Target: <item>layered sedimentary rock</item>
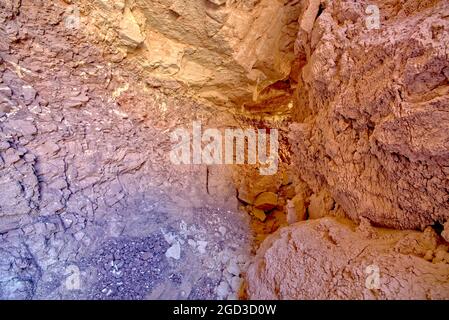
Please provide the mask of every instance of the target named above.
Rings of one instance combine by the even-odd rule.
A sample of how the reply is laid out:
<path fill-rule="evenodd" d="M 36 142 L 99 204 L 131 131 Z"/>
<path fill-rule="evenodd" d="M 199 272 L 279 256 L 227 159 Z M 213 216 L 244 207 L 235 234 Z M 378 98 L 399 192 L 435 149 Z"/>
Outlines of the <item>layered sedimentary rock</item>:
<path fill-rule="evenodd" d="M 175 81 L 192 89 L 196 95 L 220 105 L 237 106 L 252 105 L 267 100 L 274 100 L 287 105 L 290 87 L 290 77 L 294 58 L 293 47 L 298 28 L 299 1 L 274 1 L 270 0 L 254 1 L 197 0 L 193 1 L 176 0 L 166 1 L 135 0 L 131 1 L 98 1 L 82 1 L 81 16 L 86 19 L 92 34 L 99 35 L 112 47 L 117 48 L 116 58 L 128 57 L 130 61 L 134 61 L 151 82 Z M 268 88 L 279 81 L 283 83 Z"/>
<path fill-rule="evenodd" d="M 238 199 L 268 233 L 290 222 L 265 242 L 247 275 L 248 298 L 293 299 L 449 298 L 449 209 L 449 155 L 448 78 L 449 6 L 446 1 L 252 0 L 182 0 L 76 1 L 57 2 L 0 0 L 0 118 L 0 298 L 58 298 L 65 297 L 100 298 L 235 298 L 248 262 L 247 217 L 229 209 Z M 250 170 L 237 171 L 234 187 L 226 167 L 173 168 L 167 158 L 170 147 L 168 131 L 200 118 L 211 127 L 255 125 L 236 121 L 235 106 L 251 112 L 292 113 L 291 139 L 294 177 L 285 177 L 281 171 L 274 177 L 253 176 Z M 84 289 L 75 294 L 64 284 L 66 270 L 79 265 Z M 190 94 L 213 103 L 213 109 L 190 99 Z M 118 245 L 124 248 L 121 260 L 109 257 Z M 116 277 L 123 273 L 127 279 L 123 290 Z M 422 231 L 378 229 L 370 225 Z M 331 218 L 327 215 L 347 216 L 353 221 Z M 146 276 L 128 276 L 136 269 Z M 100 269 L 104 275 L 88 278 Z M 282 156 L 289 146 L 279 148 Z M 282 215 L 283 221 L 270 219 Z M 239 116 L 255 115 L 244 111 Z"/>
<path fill-rule="evenodd" d="M 209 125 L 215 127 L 227 117 L 190 99 L 173 94 L 166 95 L 163 89 L 149 88 L 128 65 L 110 61 L 110 51 L 85 36 L 85 22 L 77 20 L 77 6 L 69 7 L 61 1 L 29 0 L 0 0 L 0 299 L 235 299 L 242 280 L 239 275 L 245 268 L 250 250 L 249 218 L 232 206 L 236 192 L 224 178 L 228 170 L 209 170 L 204 166 L 174 166 L 169 159 L 171 144 L 169 130 L 188 125 L 195 117 L 216 122 Z M 127 39 L 130 45 L 140 40 L 138 30 L 133 28 Z"/>
<path fill-rule="evenodd" d="M 291 140 L 297 173 L 316 194 L 325 190 L 344 210 L 349 217 L 356 221 L 363 217 L 378 225 L 404 229 L 424 228 L 435 223 L 444 223 L 449 217 L 449 49 L 449 4 L 445 1 L 323 1 L 320 9 L 313 0 L 301 14 L 301 27 L 295 47 L 298 59 L 304 61 L 295 101 L 296 123 L 291 126 Z M 379 11 L 379 25 L 375 26 L 376 10 L 366 10 L 369 5 L 376 5 Z"/>
<path fill-rule="evenodd" d="M 449 59 L 449 4 L 444 1 L 369 1 L 307 1 L 300 14 L 300 29 L 295 47 L 296 56 L 303 64 L 295 97 L 295 123 L 291 126 L 290 139 L 292 145 L 294 169 L 307 186 L 300 198 L 300 207 L 306 206 L 309 220 L 282 229 L 265 241 L 247 275 L 249 297 L 253 299 L 420 299 L 449 298 L 448 222 L 440 236 L 430 226 L 443 225 L 449 216 L 449 116 Z M 375 229 L 371 224 L 399 229 L 420 229 L 424 232 Z M 325 215 L 346 216 L 361 223 L 358 227 L 350 221 Z M 376 7 L 366 10 L 369 4 L 376 5 L 380 16 L 376 27 Z M 294 215 L 297 211 L 297 201 L 292 203 Z"/>

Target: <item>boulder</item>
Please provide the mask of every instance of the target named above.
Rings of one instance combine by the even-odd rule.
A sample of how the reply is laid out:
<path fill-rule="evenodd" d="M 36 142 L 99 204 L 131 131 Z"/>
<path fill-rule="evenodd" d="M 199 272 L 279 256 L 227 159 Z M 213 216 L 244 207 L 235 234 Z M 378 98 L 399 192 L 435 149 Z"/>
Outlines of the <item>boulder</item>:
<path fill-rule="evenodd" d="M 124 14 L 120 24 L 119 34 L 122 41 L 125 45 L 130 47 L 135 48 L 142 44 L 146 37 L 141 33 L 140 27 L 135 18 L 133 14 L 129 8 L 125 8 Z"/>
<path fill-rule="evenodd" d="M 279 230 L 263 242 L 254 261 L 248 269 L 246 278 L 248 298 L 258 300 L 285 299 L 289 300 L 320 299 L 447 299 L 449 295 L 449 256 L 447 246 L 438 245 L 438 235 L 429 227 L 425 232 L 385 230 L 372 227 L 367 223 L 358 226 L 349 220 L 327 217 L 321 219 L 304 221 Z"/>
<path fill-rule="evenodd" d="M 273 209 L 277 206 L 278 202 L 278 195 L 272 192 L 264 192 L 257 196 L 257 197 L 254 203 L 254 207 L 258 209 L 260 209 L 264 211 L 268 211 Z"/>

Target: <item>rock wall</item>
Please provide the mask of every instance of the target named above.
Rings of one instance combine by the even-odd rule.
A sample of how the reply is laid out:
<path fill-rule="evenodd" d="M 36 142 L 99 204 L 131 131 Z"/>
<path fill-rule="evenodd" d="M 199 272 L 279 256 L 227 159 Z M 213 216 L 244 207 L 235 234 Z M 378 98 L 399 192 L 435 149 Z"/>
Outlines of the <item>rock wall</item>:
<path fill-rule="evenodd" d="M 338 1 L 321 1 L 321 11 L 313 0 L 301 15 L 301 27 L 295 47 L 298 59 L 305 63 L 299 78 L 299 84 L 295 99 L 295 123 L 291 127 L 291 141 L 297 174 L 316 192 L 329 192 L 350 218 L 357 221 L 363 216 L 378 225 L 404 229 L 411 228 L 423 229 L 427 226 L 445 222 L 449 217 L 449 47 L 449 5 L 447 1 Z M 380 16 L 379 30 L 370 28 L 371 15 L 364 12 L 368 5 L 378 5 Z"/>
<path fill-rule="evenodd" d="M 129 61 L 133 61 L 152 83 L 163 81 L 175 81 L 191 89 L 198 96 L 220 105 L 239 106 L 259 104 L 264 101 L 275 100 L 277 105 L 287 105 L 290 101 L 292 62 L 294 60 L 293 47 L 298 29 L 299 1 L 277 0 L 248 1 L 238 0 L 196 0 L 192 1 L 176 0 L 165 1 L 147 0 L 118 1 L 97 0 L 93 1 L 80 1 L 81 17 L 88 22 L 91 33 L 116 49 L 115 58 L 122 59 L 126 56 Z"/>
<path fill-rule="evenodd" d="M 447 299 L 449 295 L 449 255 L 448 251 L 449 213 L 449 58 L 449 4 L 445 1 L 312 1 L 307 1 L 300 14 L 300 29 L 295 46 L 299 66 L 304 65 L 299 76 L 293 112 L 295 123 L 291 125 L 290 140 L 292 147 L 293 168 L 300 179 L 298 186 L 303 186 L 291 203 L 291 215 L 304 221 L 279 230 L 264 242 L 247 274 L 247 292 L 250 299 Z M 380 12 L 379 28 L 371 28 L 376 9 L 365 10 L 370 5 L 376 5 Z M 380 229 L 371 225 L 403 229 L 421 229 L 425 232 Z M 357 225 L 341 216 L 350 217 Z"/>
<path fill-rule="evenodd" d="M 171 93 L 167 96 L 162 89 L 148 88 L 128 64 L 111 61 L 110 49 L 96 44 L 81 31 L 85 29 L 84 21 L 76 22 L 75 9 L 70 10 L 62 1 L 28 0 L 0 0 L 0 299 L 237 299 L 241 283 L 240 273 L 246 269 L 251 251 L 251 238 L 248 215 L 237 210 L 235 192 L 226 176 L 226 166 L 217 170 L 204 166 L 180 166 L 170 163 L 169 154 L 172 145 L 169 132 L 181 126 L 187 126 L 197 119 L 203 119 L 204 126 L 216 127 L 225 123 L 226 115 L 182 96 Z"/>
<path fill-rule="evenodd" d="M 447 299 L 449 295 L 449 256 L 448 247 L 430 227 L 424 233 L 413 231 L 396 231 L 371 227 L 366 219 L 359 227 L 347 220 L 326 217 L 321 219 L 302 222 L 280 230 L 265 241 L 248 271 L 248 294 L 251 299 L 407 299 Z"/>

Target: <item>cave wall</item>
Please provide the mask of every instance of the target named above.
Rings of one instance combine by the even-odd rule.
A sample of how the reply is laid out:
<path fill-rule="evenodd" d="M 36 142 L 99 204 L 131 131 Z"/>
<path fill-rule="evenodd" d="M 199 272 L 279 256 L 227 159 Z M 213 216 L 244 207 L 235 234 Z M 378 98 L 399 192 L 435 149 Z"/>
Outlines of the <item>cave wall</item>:
<path fill-rule="evenodd" d="M 345 299 L 365 300 L 382 299 L 449 299 L 449 255 L 447 245 L 442 244 L 438 236 L 430 226 L 425 232 L 390 230 L 371 227 L 366 219 L 358 226 L 348 220 L 329 217 L 324 218 L 300 223 L 281 229 L 267 239 L 259 250 L 255 259 L 248 270 L 247 281 L 247 291 L 250 298 L 258 300 L 263 299 L 305 300 L 326 299 L 336 300 Z"/>
<path fill-rule="evenodd" d="M 195 95 L 220 105 L 241 107 L 245 105 L 286 96 L 286 90 L 275 88 L 263 91 L 277 81 L 289 80 L 294 58 L 293 47 L 298 29 L 298 18 L 300 7 L 300 1 L 275 0 L 249 1 L 235 0 L 197 0 L 193 1 L 175 0 L 166 1 L 146 0 L 118 1 L 97 0 L 93 1 L 79 1 L 80 17 L 88 22 L 90 33 L 116 50 L 111 57 L 118 60 L 126 58 L 145 76 L 150 84 L 176 81 L 176 86 L 180 85 L 190 88 Z M 285 105 L 288 99 L 281 99 Z"/>
<path fill-rule="evenodd" d="M 291 140 L 297 174 L 316 192 L 329 192 L 350 218 L 357 221 L 364 216 L 377 225 L 405 229 L 422 229 L 437 222 L 443 224 L 449 217 L 449 58 L 449 5 L 447 1 L 343 1 L 322 1 L 320 15 L 311 2 L 307 10 L 316 18 L 311 27 L 304 23 L 299 32 L 295 47 L 297 58 L 304 62 L 295 99 L 295 123 L 291 127 Z M 367 29 L 365 8 L 370 4 L 377 4 L 380 14 L 380 29 Z"/>

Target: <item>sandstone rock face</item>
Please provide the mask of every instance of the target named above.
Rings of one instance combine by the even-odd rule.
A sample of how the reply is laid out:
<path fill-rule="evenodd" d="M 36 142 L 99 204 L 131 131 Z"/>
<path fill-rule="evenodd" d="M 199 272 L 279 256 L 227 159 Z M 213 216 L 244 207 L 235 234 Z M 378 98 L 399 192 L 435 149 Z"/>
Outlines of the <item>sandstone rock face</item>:
<path fill-rule="evenodd" d="M 368 2 L 339 0 L 321 2 L 321 10 L 316 11 L 316 2 L 308 1 L 301 14 L 300 29 L 295 47 L 298 58 L 304 62 L 295 99 L 296 124 L 292 125 L 291 142 L 293 146 L 294 162 L 298 173 L 317 194 L 323 189 L 327 190 L 350 218 L 357 221 L 364 216 L 377 225 L 405 229 L 424 228 L 437 222 L 443 224 L 449 217 L 449 59 L 449 5 L 447 1 L 369 1 L 380 9 L 380 29 L 371 28 L 369 22 L 372 17 L 365 12 Z M 310 15 L 312 11 L 315 19 L 311 28 Z"/>
<path fill-rule="evenodd" d="M 269 86 L 279 81 L 287 81 L 287 88 L 294 58 L 293 45 L 298 30 L 299 2 L 279 0 L 246 1 L 240 0 L 235 1 L 201 0 L 188 1 L 180 0 L 165 1 L 147 0 L 126 1 L 126 6 L 113 6 L 111 2 L 103 1 L 82 1 L 84 14 L 89 17 L 87 21 L 92 33 L 101 34 L 110 45 L 120 47 L 123 43 L 128 44 L 128 58 L 141 67 L 141 71 L 149 77 L 165 80 L 175 79 L 193 90 L 198 96 L 223 105 L 240 106 L 259 103 L 265 100 L 275 99 L 287 104 L 289 99 L 285 89 Z M 139 50 L 133 50 L 139 44 Z"/>
<path fill-rule="evenodd" d="M 266 240 L 259 251 L 255 261 L 249 268 L 247 276 L 248 284 L 247 291 L 250 299 L 443 299 L 449 297 L 449 259 L 448 246 L 439 244 L 441 240 L 431 228 L 422 233 L 413 231 L 395 231 L 373 228 L 365 221 L 358 227 L 347 220 L 337 220 L 337 218 L 328 217 L 322 219 L 306 221 L 281 229 Z"/>

